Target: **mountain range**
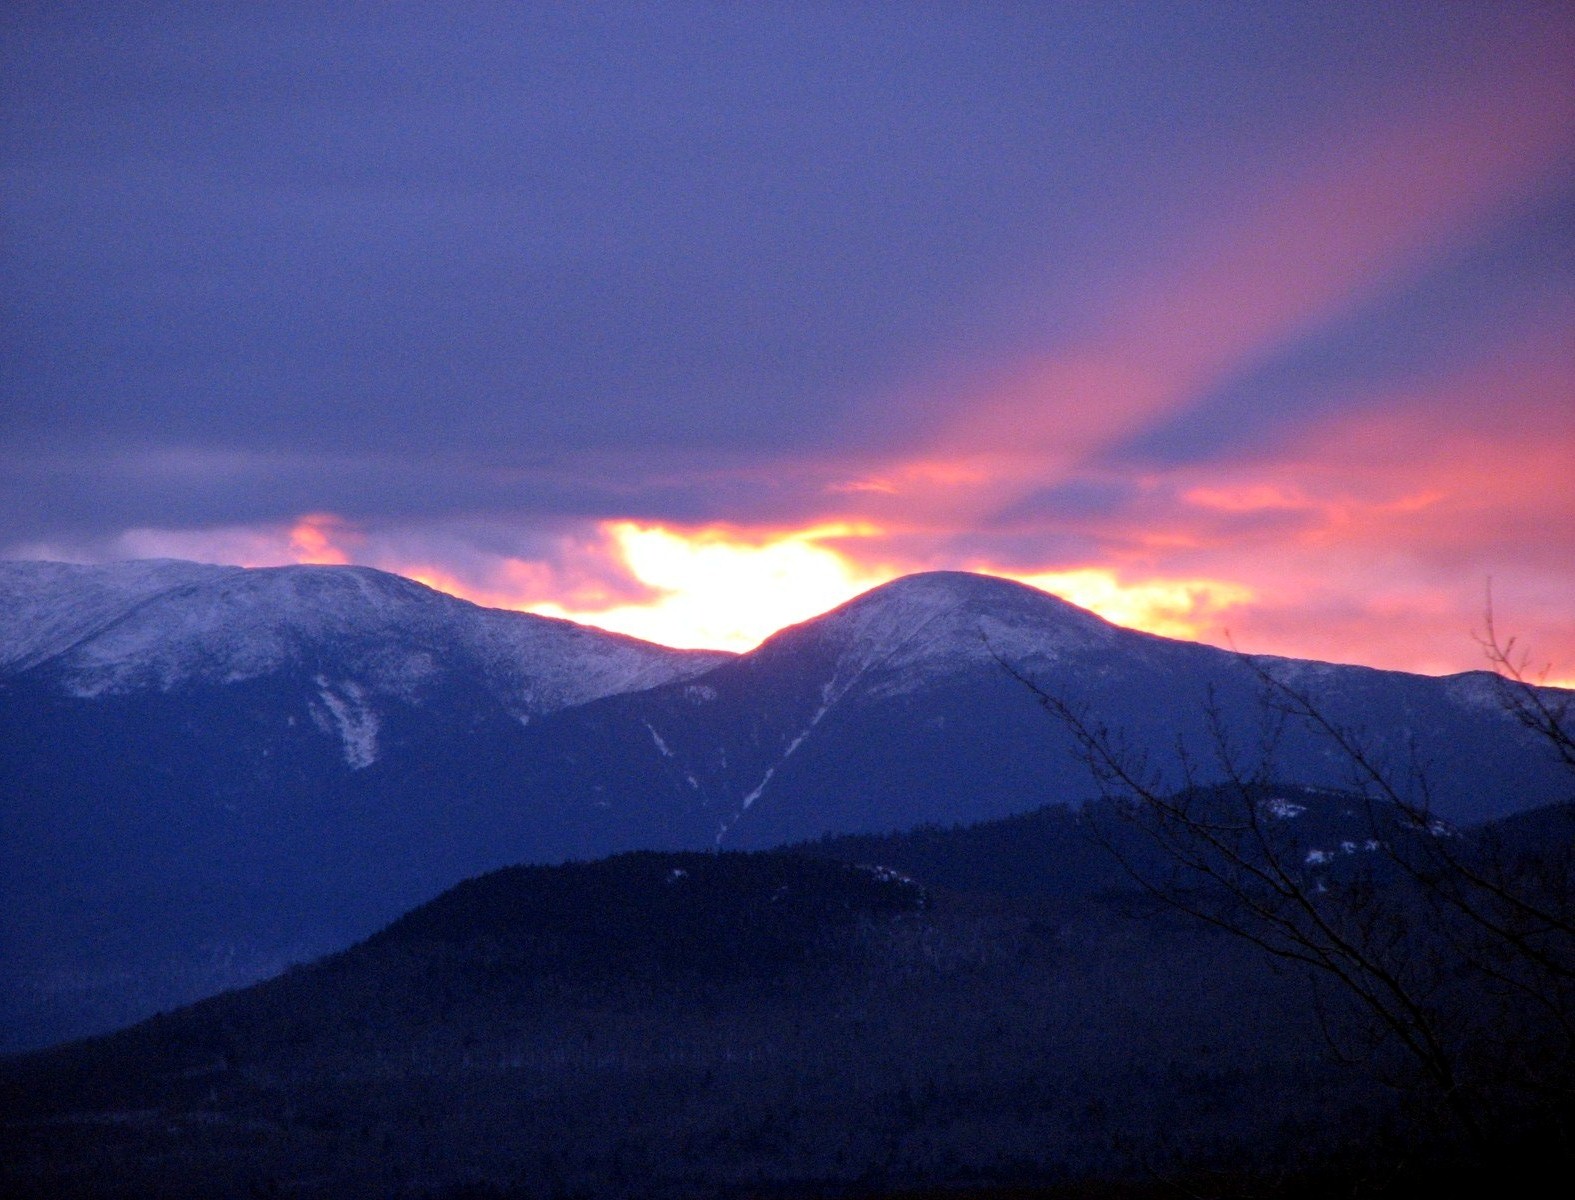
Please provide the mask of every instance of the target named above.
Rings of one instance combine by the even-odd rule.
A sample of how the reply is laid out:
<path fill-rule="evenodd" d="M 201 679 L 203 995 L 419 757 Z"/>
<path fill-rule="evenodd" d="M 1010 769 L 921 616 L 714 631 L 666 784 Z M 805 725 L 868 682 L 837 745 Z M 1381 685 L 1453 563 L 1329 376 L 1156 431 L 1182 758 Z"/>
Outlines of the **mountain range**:
<path fill-rule="evenodd" d="M 1266 676 L 1283 681 L 1363 742 L 1376 764 L 1401 782 L 1425 773 L 1432 810 L 1452 821 L 1478 821 L 1568 797 L 1568 777 L 1506 709 L 1497 678 L 1483 671 L 1442 678 L 1244 655 L 1119 628 L 1050 595 L 1001 579 L 955 572 L 908 576 L 777 635 L 746 655 L 671 650 L 557 620 L 478 607 L 393 575 L 352 567 L 233 568 L 164 561 L 85 567 L 46 563 L 0 563 L 0 876 L 0 1026 L 11 1049 L 108 1028 L 348 945 L 461 879 L 514 863 L 552 863 L 625 851 L 757 848 L 824 836 L 975 822 L 1090 797 L 1096 789 L 1074 741 L 1023 679 L 1115 731 L 1160 780 L 1181 783 L 1180 746 L 1196 776 L 1219 775 L 1215 730 L 1229 730 L 1249 771 L 1316 787 L 1350 784 L 1350 762 L 1313 729 L 1278 722 L 1262 696 Z"/>

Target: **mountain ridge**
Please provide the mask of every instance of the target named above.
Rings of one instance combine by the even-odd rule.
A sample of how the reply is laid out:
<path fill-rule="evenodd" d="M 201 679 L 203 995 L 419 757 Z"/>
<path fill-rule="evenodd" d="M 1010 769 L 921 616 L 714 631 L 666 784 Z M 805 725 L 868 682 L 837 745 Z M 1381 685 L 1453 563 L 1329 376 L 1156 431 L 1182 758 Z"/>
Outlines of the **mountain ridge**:
<path fill-rule="evenodd" d="M 0 601 L 11 617 L 0 629 L 0 675 L 22 673 L 68 655 L 136 615 L 144 606 L 201 594 L 216 585 L 239 580 L 335 578 L 358 580 L 363 597 L 396 590 L 450 607 L 452 611 L 497 616 L 529 626 L 587 633 L 618 645 L 650 649 L 714 666 L 786 647 L 807 636 L 853 640 L 859 635 L 870 637 L 872 627 L 898 625 L 906 614 L 917 614 L 924 625 L 963 613 L 995 617 L 1004 609 L 1034 616 L 1039 629 L 1081 632 L 1085 643 L 1107 645 L 1120 635 L 1133 635 L 1162 644 L 1196 646 L 1266 664 L 1365 670 L 1428 679 L 1468 679 L 1492 676 L 1489 670 L 1472 670 L 1435 675 L 1356 663 L 1230 650 L 1116 624 L 1051 593 L 1005 577 L 955 570 L 918 571 L 878 585 L 827 611 L 778 629 L 748 652 L 675 648 L 571 620 L 483 605 L 393 572 L 351 564 L 300 564 L 266 567 L 245 567 L 165 558 L 82 564 L 41 560 L 0 560 Z M 67 593 L 88 594 L 87 613 L 64 620 L 67 632 L 50 635 L 47 611 Z M 897 641 L 910 642 L 921 630 L 909 629 Z M 978 640 L 984 657 L 990 657 L 988 638 Z M 1059 615 L 1046 620 L 1046 609 Z"/>
<path fill-rule="evenodd" d="M 1227 651 L 1123 629 L 1020 583 L 962 573 L 928 573 L 893 581 L 739 655 L 671 650 L 547 618 L 490 610 L 363 567 L 215 568 L 169 563 L 125 566 L 118 600 L 102 569 L 0 565 L 0 597 L 17 594 L 27 577 L 89 581 L 72 613 L 50 615 L 41 594 L 19 605 L 0 645 L 80 636 L 116 611 L 137 610 L 127 625 L 58 657 L 0 677 L 0 1031 L 20 1046 L 101 1029 L 348 944 L 462 878 L 511 864 L 590 859 L 627 850 L 757 849 L 820 837 L 979 821 L 1087 798 L 1096 788 L 1074 741 L 1013 672 L 1127 735 L 1134 750 L 1174 775 L 1178 742 L 1210 768 L 1210 707 L 1241 745 L 1256 746 L 1265 717 L 1260 664 Z M 1330 664 L 1306 664 L 1307 695 L 1343 727 L 1367 730 L 1375 760 L 1404 781 L 1414 761 L 1430 761 L 1441 816 L 1476 820 L 1567 797 L 1568 782 L 1478 676 L 1439 679 Z M 1279 740 L 1277 762 L 1244 764 L 1308 786 L 1346 783 L 1344 760 L 1311 730 L 1294 728 Z M 268 596 L 288 598 L 282 618 Z"/>
<path fill-rule="evenodd" d="M 488 678 L 523 716 L 533 716 L 603 695 L 695 673 L 730 657 L 725 651 L 681 651 L 551 617 L 487 608 L 391 573 L 355 566 L 222 567 L 155 559 L 101 567 L 0 563 L 0 596 L 14 602 L 10 636 L 0 638 L 0 673 L 53 673 L 67 690 L 85 696 L 207 682 L 238 683 L 302 664 L 316 642 L 330 640 L 411 644 L 402 662 L 388 654 L 364 653 L 358 684 L 405 696 L 441 667 L 431 657 L 441 649 Z M 30 604 L 17 603 L 33 566 L 48 566 L 51 586 L 34 589 Z M 527 680 L 532 669 L 568 655 L 573 665 L 550 680 Z M 73 613 L 68 599 L 86 592 L 86 603 Z M 56 620 L 40 620 L 54 600 Z M 45 627 L 29 640 L 29 621 Z"/>

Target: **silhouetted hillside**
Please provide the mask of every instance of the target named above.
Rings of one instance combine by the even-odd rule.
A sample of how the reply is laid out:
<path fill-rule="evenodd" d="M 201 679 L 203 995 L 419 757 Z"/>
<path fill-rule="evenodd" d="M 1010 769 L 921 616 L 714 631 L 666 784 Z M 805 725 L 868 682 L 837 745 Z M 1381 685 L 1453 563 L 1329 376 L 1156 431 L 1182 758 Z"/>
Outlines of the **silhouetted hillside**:
<path fill-rule="evenodd" d="M 1256 948 L 1143 895 L 1070 809 L 1056 808 L 967 829 L 825 840 L 803 853 L 631 854 L 591 863 L 505 869 L 468 881 L 342 954 L 108 1036 L 8 1061 L 0 1069 L 0 1185 L 8 1194 L 120 1196 L 776 1197 L 1152 1195 L 1155 1178 L 1213 1196 L 1400 1195 L 1421 1176 L 1397 1169 L 1418 1154 L 1458 1151 L 1410 1100 L 1333 1054 L 1302 973 L 1282 970 Z M 1277 788 L 1253 800 L 1318 842 L 1337 832 L 1350 797 Z M 1514 1150 L 1529 1162 L 1561 1151 L 1524 1122 L 1501 1136 L 1538 1136 Z M 1520 818 L 1519 828 L 1565 820 L 1548 814 Z M 1480 1154 L 1453 1169 L 1485 1169 Z"/>

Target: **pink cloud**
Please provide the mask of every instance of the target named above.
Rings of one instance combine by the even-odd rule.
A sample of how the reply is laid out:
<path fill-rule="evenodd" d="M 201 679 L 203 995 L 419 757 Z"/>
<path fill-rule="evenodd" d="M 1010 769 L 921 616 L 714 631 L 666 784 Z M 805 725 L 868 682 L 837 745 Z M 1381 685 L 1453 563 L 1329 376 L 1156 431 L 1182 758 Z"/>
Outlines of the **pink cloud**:
<path fill-rule="evenodd" d="M 966 384 L 949 380 L 950 396 L 925 405 L 941 415 L 931 430 L 927 459 L 988 457 L 998 478 L 1043 481 L 1188 404 L 1299 336 L 1404 281 L 1470 238 L 1497 215 L 1566 182 L 1575 135 L 1575 95 L 1567 63 L 1575 59 L 1575 38 L 1561 25 L 1542 44 L 1512 46 L 1472 83 L 1449 95 L 1415 95 L 1380 119 L 1364 114 L 1327 128 L 1309 157 L 1299 144 L 1276 165 L 1218 189 L 1219 211 L 1199 216 L 1199 232 L 1180 244 L 1154 244 L 1141 267 L 1107 279 L 1103 294 L 1089 297 L 1081 330 L 1055 349 Z"/>

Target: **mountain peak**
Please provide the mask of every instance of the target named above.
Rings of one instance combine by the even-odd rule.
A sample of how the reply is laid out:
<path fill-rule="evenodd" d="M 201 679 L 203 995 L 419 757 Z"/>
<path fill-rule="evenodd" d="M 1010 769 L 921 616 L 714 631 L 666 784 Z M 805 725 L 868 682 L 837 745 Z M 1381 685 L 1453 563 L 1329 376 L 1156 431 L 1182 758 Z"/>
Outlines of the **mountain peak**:
<path fill-rule="evenodd" d="M 889 669 L 951 670 L 1003 655 L 1015 660 L 1028 655 L 1049 660 L 1070 652 L 1106 648 L 1123 632 L 1101 618 L 1048 593 L 1002 577 L 955 571 L 937 571 L 908 575 L 876 587 L 824 615 L 783 631 L 766 642 L 766 647 L 794 648 L 816 640 L 834 647 L 839 657 L 862 670 L 878 664 Z"/>
<path fill-rule="evenodd" d="M 1005 577 L 965 571 L 938 570 L 910 574 L 875 587 L 841 607 L 845 609 L 862 604 L 896 605 L 917 607 L 928 604 L 943 609 L 966 605 L 972 608 L 996 612 L 1023 611 L 1043 616 L 1053 610 L 1070 620 L 1088 622 L 1098 626 L 1109 625 L 1104 620 L 1053 594 Z"/>

